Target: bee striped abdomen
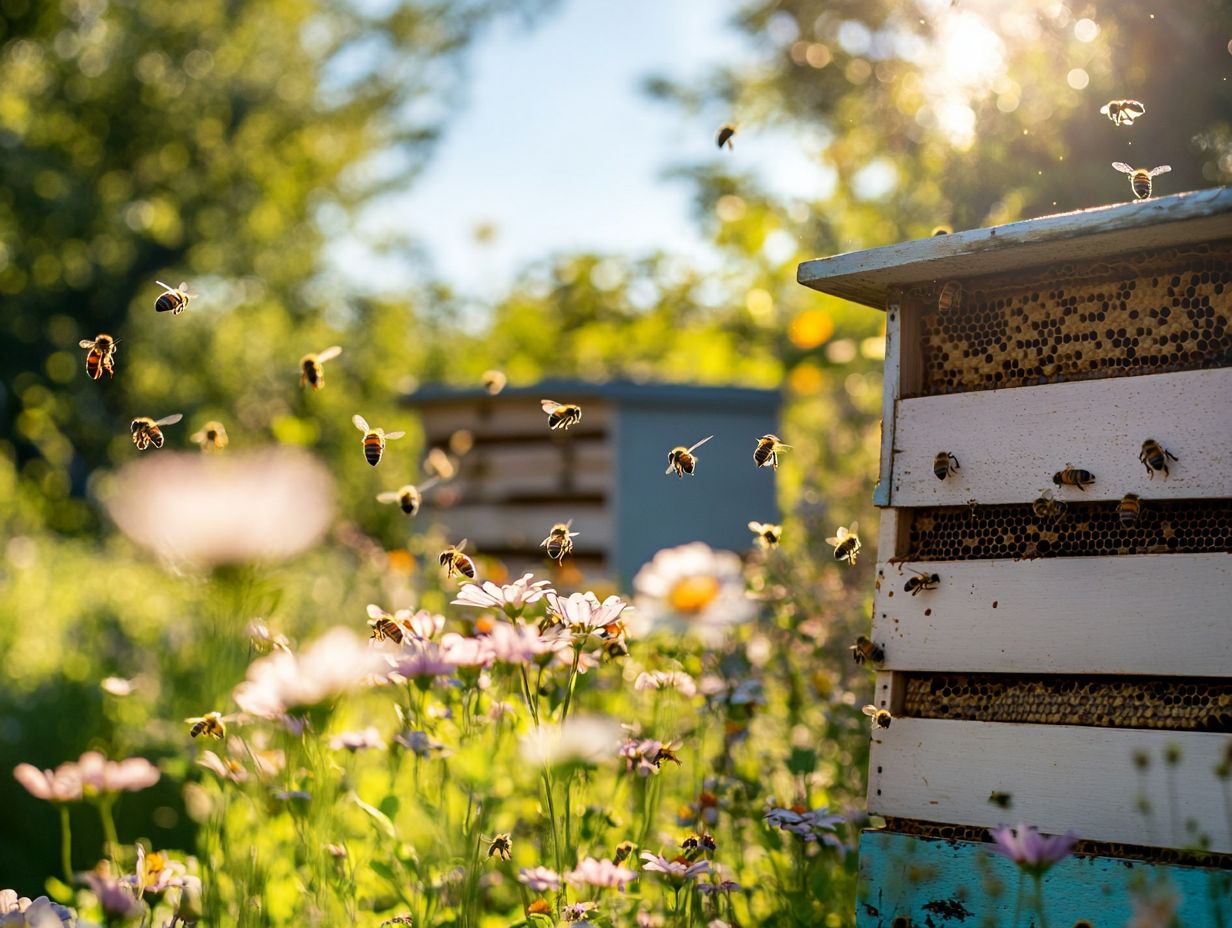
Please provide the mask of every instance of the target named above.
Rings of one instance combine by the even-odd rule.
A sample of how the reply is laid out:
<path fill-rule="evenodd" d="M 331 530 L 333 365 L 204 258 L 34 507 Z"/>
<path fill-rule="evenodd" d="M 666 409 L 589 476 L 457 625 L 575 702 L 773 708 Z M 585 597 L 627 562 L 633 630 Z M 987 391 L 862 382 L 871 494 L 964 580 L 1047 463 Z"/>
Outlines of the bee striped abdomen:
<path fill-rule="evenodd" d="M 368 433 L 363 440 L 365 458 L 371 466 L 376 466 L 381 459 L 383 452 L 384 442 L 381 436 L 376 433 Z"/>
<path fill-rule="evenodd" d="M 100 379 L 104 367 L 102 354 L 96 348 L 87 354 L 86 361 L 87 372 L 90 377 L 95 380 Z"/>
<path fill-rule="evenodd" d="M 1131 176 L 1131 182 L 1133 190 L 1136 197 L 1140 199 L 1148 198 L 1151 194 L 1152 190 L 1152 179 L 1148 173 L 1144 171 L 1140 171 Z"/>
<path fill-rule="evenodd" d="M 152 426 L 148 428 L 149 440 L 156 449 L 163 447 L 164 442 L 164 437 L 159 426 Z"/>

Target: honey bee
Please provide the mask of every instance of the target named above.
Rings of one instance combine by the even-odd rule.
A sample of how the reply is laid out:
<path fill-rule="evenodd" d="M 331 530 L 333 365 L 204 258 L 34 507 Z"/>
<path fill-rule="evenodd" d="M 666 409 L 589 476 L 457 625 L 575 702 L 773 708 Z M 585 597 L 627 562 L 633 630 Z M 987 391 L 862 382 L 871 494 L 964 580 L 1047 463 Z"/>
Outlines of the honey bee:
<path fill-rule="evenodd" d="M 780 542 L 782 533 L 782 526 L 777 524 L 767 524 L 754 521 L 750 521 L 747 528 L 755 534 L 757 544 L 764 549 L 776 548 Z"/>
<path fill-rule="evenodd" d="M 613 858 L 614 863 L 619 864 L 628 858 L 637 847 L 632 841 L 626 840 L 618 844 L 614 851 Z"/>
<path fill-rule="evenodd" d="M 456 475 L 457 467 L 454 461 L 439 446 L 430 449 L 425 460 L 423 469 L 426 473 L 430 473 L 442 480 L 448 481 Z"/>
<path fill-rule="evenodd" d="M 949 281 L 943 285 L 938 295 L 937 307 L 940 312 L 946 312 L 960 307 L 962 301 L 963 291 L 961 284 L 956 281 Z"/>
<path fill-rule="evenodd" d="M 1008 810 L 1012 804 L 1012 796 L 1010 793 L 993 790 L 990 794 L 987 801 L 991 804 L 995 805 L 1004 810 Z"/>
<path fill-rule="evenodd" d="M 367 623 L 371 630 L 370 639 L 380 642 L 391 640 L 400 645 L 404 639 L 403 629 L 399 626 L 392 616 L 382 610 L 377 605 L 369 604 L 367 611 L 370 618 Z"/>
<path fill-rule="evenodd" d="M 540 404 L 543 410 L 549 417 L 549 426 L 551 430 L 562 429 L 567 429 L 581 421 L 582 415 L 582 408 L 576 404 L 563 404 L 547 399 L 543 399 Z"/>
<path fill-rule="evenodd" d="M 1067 508 L 1066 503 L 1054 499 L 1051 491 L 1043 491 L 1041 496 L 1036 499 L 1032 505 L 1033 512 L 1038 518 L 1055 521 L 1063 516 Z"/>
<path fill-rule="evenodd" d="M 858 523 L 853 521 L 849 529 L 842 526 L 838 528 L 835 536 L 826 539 L 826 543 L 834 546 L 834 558 L 839 561 L 846 560 L 850 565 L 854 566 L 856 562 L 858 553 L 861 548 L 861 543 L 857 535 Z"/>
<path fill-rule="evenodd" d="M 207 712 L 203 717 L 186 718 L 185 722 L 191 725 L 190 736 L 194 738 L 204 735 L 219 740 L 225 737 L 226 733 L 225 719 L 220 712 Z"/>
<path fill-rule="evenodd" d="M 1152 169 L 1136 169 L 1122 162 L 1115 162 L 1111 165 L 1117 170 L 1130 176 L 1130 181 L 1133 192 L 1137 199 L 1145 199 L 1152 195 L 1152 177 L 1171 171 L 1171 167 L 1167 165 L 1158 166 Z"/>
<path fill-rule="evenodd" d="M 772 434 L 767 434 L 756 440 L 757 444 L 753 453 L 753 458 L 757 467 L 760 468 L 770 465 L 776 472 L 778 463 L 778 453 L 784 450 L 788 450 L 792 447 L 782 443 L 778 437 Z"/>
<path fill-rule="evenodd" d="M 1073 486 L 1085 492 L 1086 487 L 1095 481 L 1094 475 L 1084 469 L 1074 468 L 1071 464 L 1067 463 L 1064 469 L 1054 474 L 1052 480 L 1056 486 Z"/>
<path fill-rule="evenodd" d="M 870 717 L 874 728 L 887 729 L 890 727 L 892 720 L 891 712 L 883 709 L 879 709 L 873 705 L 867 705 L 862 708 L 862 713 Z"/>
<path fill-rule="evenodd" d="M 496 856 L 503 861 L 507 861 L 511 859 L 511 835 L 507 833 L 500 833 L 489 839 L 489 846 L 487 852 L 489 858 Z"/>
<path fill-rule="evenodd" d="M 1116 126 L 1127 125 L 1132 125 L 1134 120 L 1145 114 L 1145 108 L 1143 104 L 1135 100 L 1112 100 L 1100 108 L 1099 112 L 1108 117 Z"/>
<path fill-rule="evenodd" d="M 922 573 L 917 571 L 917 576 L 908 579 L 904 587 L 904 592 L 908 592 L 913 596 L 917 595 L 922 591 L 935 589 L 939 585 L 940 579 L 939 575 L 935 573 Z"/>
<path fill-rule="evenodd" d="M 160 427 L 177 423 L 183 418 L 182 414 L 176 413 L 157 420 L 147 417 L 138 417 L 133 419 L 131 423 L 131 431 L 133 443 L 139 451 L 144 451 L 152 445 L 157 449 L 162 447 L 164 443 L 164 437 Z"/>
<path fill-rule="evenodd" d="M 189 303 L 197 295 L 187 292 L 187 282 L 181 282 L 178 288 L 174 288 L 161 281 L 155 281 L 158 285 L 164 288 L 164 292 L 157 297 L 155 303 L 156 312 L 171 312 L 177 315 L 183 312 Z"/>
<path fill-rule="evenodd" d="M 952 453 L 944 451 L 937 453 L 934 459 L 933 471 L 938 480 L 945 480 L 947 476 L 955 473 L 960 467 L 958 460 Z"/>
<path fill-rule="evenodd" d="M 229 441 L 227 433 L 222 423 L 211 420 L 204 424 L 202 428 L 191 436 L 190 440 L 200 446 L 203 451 L 220 450 L 226 447 Z"/>
<path fill-rule="evenodd" d="M 384 450 L 386 441 L 398 439 L 404 437 L 405 432 L 401 431 L 386 433 L 378 428 L 371 428 L 363 417 L 357 414 L 352 417 L 352 421 L 356 429 L 364 433 L 363 448 L 365 458 L 370 465 L 375 467 L 381 460 Z"/>
<path fill-rule="evenodd" d="M 721 126 L 717 131 L 716 136 L 716 146 L 721 149 L 726 146 L 729 150 L 733 148 L 732 138 L 737 130 L 736 126 L 727 122 Z"/>
<path fill-rule="evenodd" d="M 1122 526 L 1127 528 L 1133 526 L 1141 516 L 1141 505 L 1139 495 L 1132 493 L 1127 493 L 1119 502 L 1117 508 L 1117 515 Z"/>
<path fill-rule="evenodd" d="M 861 666 L 867 663 L 879 665 L 885 661 L 884 649 L 862 634 L 849 649 L 856 664 Z"/>
<path fill-rule="evenodd" d="M 457 544 L 447 547 L 439 556 L 439 564 L 446 569 L 446 577 L 453 577 L 456 573 L 473 580 L 476 572 L 475 564 L 470 557 L 462 553 L 468 543 L 466 538 Z"/>
<path fill-rule="evenodd" d="M 506 375 L 498 370 L 492 369 L 484 372 L 481 376 L 481 381 L 484 388 L 490 395 L 496 395 L 500 393 L 506 385 L 507 381 Z"/>
<path fill-rule="evenodd" d="M 315 391 L 322 389 L 325 384 L 323 364 L 341 355 L 342 347 L 334 345 L 316 354 L 311 353 L 304 355 L 299 361 L 300 373 L 300 387 L 309 386 Z"/>
<path fill-rule="evenodd" d="M 686 475 L 693 476 L 698 458 L 692 453 L 715 436 L 711 435 L 699 441 L 689 448 L 678 446 L 670 451 L 668 457 L 668 466 L 664 474 L 669 475 L 674 473 L 679 477 Z"/>
<path fill-rule="evenodd" d="M 1166 478 L 1169 474 L 1169 469 L 1167 465 L 1167 459 L 1178 460 L 1172 453 L 1163 447 L 1154 439 L 1147 439 L 1143 443 L 1139 457 L 1152 480 L 1155 472 L 1161 471 Z"/>
<path fill-rule="evenodd" d="M 573 543 L 572 539 L 580 533 L 568 531 L 572 524 L 572 520 L 566 523 L 558 523 L 553 526 L 549 534 L 540 545 L 546 548 L 549 558 L 556 560 L 559 564 L 563 564 L 563 560 L 573 549 Z"/>
<path fill-rule="evenodd" d="M 79 347 L 87 349 L 86 364 L 87 375 L 97 381 L 105 371 L 109 377 L 114 377 L 114 357 L 118 340 L 105 333 L 100 333 L 92 340 L 79 340 Z"/>
<path fill-rule="evenodd" d="M 407 484 L 395 491 L 389 491 L 378 494 L 376 498 L 379 503 L 397 503 L 405 514 L 412 516 L 417 515 L 422 503 L 422 493 L 439 483 L 440 477 L 434 477 L 418 486 Z"/>

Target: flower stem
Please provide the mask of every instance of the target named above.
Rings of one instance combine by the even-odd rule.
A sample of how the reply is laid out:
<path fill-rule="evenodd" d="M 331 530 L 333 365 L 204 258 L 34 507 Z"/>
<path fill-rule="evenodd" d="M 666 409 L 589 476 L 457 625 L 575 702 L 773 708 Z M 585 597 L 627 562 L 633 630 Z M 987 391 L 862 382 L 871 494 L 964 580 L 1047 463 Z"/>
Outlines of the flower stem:
<path fill-rule="evenodd" d="M 1035 887 L 1035 900 L 1036 908 L 1039 918 L 1039 928 L 1047 928 L 1047 922 L 1045 912 L 1044 899 L 1042 883 L 1043 877 L 1042 873 L 1034 873 L 1033 876 Z"/>
<path fill-rule="evenodd" d="M 114 796 L 104 796 L 96 804 L 99 813 L 105 840 L 104 852 L 114 866 L 119 848 L 119 842 L 112 811 Z"/>
<path fill-rule="evenodd" d="M 566 694 L 562 710 L 561 721 L 562 726 L 567 719 L 577 679 L 581 653 L 581 644 L 575 644 L 573 660 L 567 684 Z"/>
<path fill-rule="evenodd" d="M 71 863 L 71 830 L 69 810 L 67 804 L 59 804 L 61 832 L 61 864 L 65 880 L 68 885 L 73 885 L 73 873 Z"/>

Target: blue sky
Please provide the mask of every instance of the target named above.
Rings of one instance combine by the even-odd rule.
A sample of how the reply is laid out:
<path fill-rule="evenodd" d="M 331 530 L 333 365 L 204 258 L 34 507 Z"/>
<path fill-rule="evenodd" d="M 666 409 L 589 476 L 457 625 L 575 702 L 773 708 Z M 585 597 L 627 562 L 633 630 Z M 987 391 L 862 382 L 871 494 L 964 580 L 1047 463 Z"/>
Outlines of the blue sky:
<path fill-rule="evenodd" d="M 428 168 L 408 191 L 392 194 L 370 209 L 357 226 L 361 235 L 391 233 L 409 236 L 425 247 L 434 271 L 461 291 L 479 297 L 497 296 L 527 262 L 558 252 L 587 249 L 639 254 L 660 248 L 689 255 L 704 264 L 711 257 L 690 216 L 689 185 L 662 177 L 668 167 L 713 158 L 737 158 L 758 166 L 772 186 L 819 187 L 823 173 L 791 138 L 737 136 L 735 152 L 716 150 L 712 135 L 726 113 L 688 118 L 673 106 L 653 101 L 640 89 L 646 76 L 699 77 L 712 62 L 752 61 L 748 40 L 726 24 L 736 4 L 719 0 L 564 0 L 532 28 L 506 22 L 489 31 L 469 52 L 463 107 L 452 116 Z M 376 259 L 355 242 L 338 246 L 335 259 L 380 290 L 406 283 L 405 267 L 397 261 Z M 492 223 L 497 233 L 489 244 L 478 243 L 473 232 L 480 223 Z"/>

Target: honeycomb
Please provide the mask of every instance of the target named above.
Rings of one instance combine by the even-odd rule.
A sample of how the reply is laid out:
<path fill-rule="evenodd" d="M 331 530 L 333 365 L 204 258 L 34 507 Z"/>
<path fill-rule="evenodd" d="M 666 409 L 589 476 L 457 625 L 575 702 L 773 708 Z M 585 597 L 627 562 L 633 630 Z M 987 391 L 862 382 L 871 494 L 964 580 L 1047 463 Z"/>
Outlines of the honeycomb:
<path fill-rule="evenodd" d="M 964 280 L 960 304 L 942 313 L 937 308 L 938 293 L 946 281 L 910 288 L 903 293 L 904 304 L 919 311 L 922 358 L 922 388 L 909 395 L 935 395 L 1051 383 L 1232 366 L 1232 300 L 1223 295 L 1232 283 L 1232 240 L 1132 254 L 1109 261 L 1067 263 L 1036 270 Z"/>
<path fill-rule="evenodd" d="M 910 534 L 906 560 L 916 561 L 1118 555 L 1153 553 L 1204 553 L 1232 551 L 1232 499 L 1143 500 L 1137 524 L 1127 527 L 1120 525 L 1117 500 L 1084 502 L 1067 501 L 1065 513 L 1057 520 L 1038 518 L 1030 503 L 962 507 L 927 507 L 901 511 L 910 514 Z"/>
<path fill-rule="evenodd" d="M 908 673 L 903 716 L 1012 723 L 1029 723 L 1232 733 L 1232 680 L 1188 680 L 1070 676 L 1066 675 L 1028 676 L 952 673 Z"/>
<path fill-rule="evenodd" d="M 1226 870 L 1232 869 L 1232 853 L 1215 853 L 1186 849 L 1155 847 L 1080 839 L 1075 845 L 1075 854 L 1158 863 L 1193 865 Z M 987 828 L 980 826 L 945 824 L 912 819 L 886 817 L 885 832 L 936 840 L 986 843 L 991 841 Z M 1012 810 L 1006 813 L 1007 819 L 1013 819 Z"/>

